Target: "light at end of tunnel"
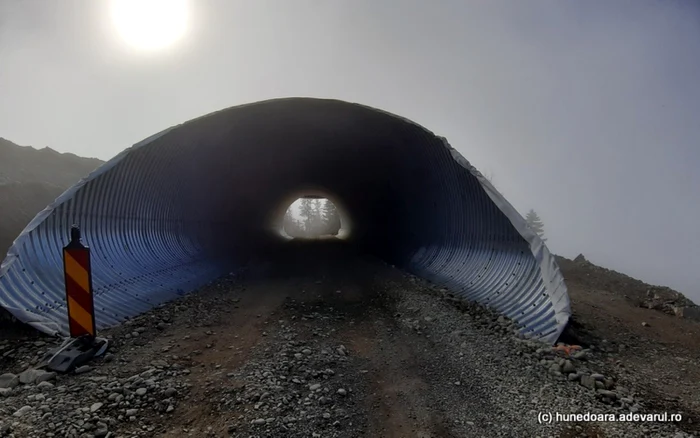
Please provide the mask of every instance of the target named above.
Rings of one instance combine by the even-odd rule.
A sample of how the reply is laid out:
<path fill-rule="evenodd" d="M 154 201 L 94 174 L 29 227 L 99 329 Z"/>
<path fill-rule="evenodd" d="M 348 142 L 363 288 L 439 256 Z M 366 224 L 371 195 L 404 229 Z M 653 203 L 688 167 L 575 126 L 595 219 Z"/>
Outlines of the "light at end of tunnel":
<path fill-rule="evenodd" d="M 349 217 L 346 210 L 336 197 L 329 195 L 318 190 L 305 190 L 285 198 L 280 209 L 276 211 L 274 222 L 276 232 L 285 239 L 289 240 L 297 238 L 303 239 L 330 238 L 347 239 L 351 234 Z"/>

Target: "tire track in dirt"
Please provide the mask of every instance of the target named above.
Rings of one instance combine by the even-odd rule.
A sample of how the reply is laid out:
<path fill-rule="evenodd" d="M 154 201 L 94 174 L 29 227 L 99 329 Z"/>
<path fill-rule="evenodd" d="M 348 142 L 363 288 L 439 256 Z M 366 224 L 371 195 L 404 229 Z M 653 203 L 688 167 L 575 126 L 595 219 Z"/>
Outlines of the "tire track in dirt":
<path fill-rule="evenodd" d="M 167 345 L 169 353 L 181 357 L 181 364 L 187 366 L 190 371 L 188 381 L 191 386 L 186 408 L 168 426 L 168 430 L 161 436 L 176 438 L 186 434 L 190 436 L 203 436 L 203 430 L 226 430 L 227 418 L 220 415 L 215 402 L 222 392 L 235 388 L 237 382 L 233 382 L 226 376 L 247 362 L 254 347 L 264 338 L 269 320 L 274 317 L 285 298 L 287 290 L 282 282 L 277 284 L 269 282 L 245 283 L 237 299 L 235 308 L 227 316 L 216 321 L 207 321 L 204 314 L 199 321 L 191 321 L 190 328 L 185 328 L 173 333 L 173 337 L 180 339 L 175 345 Z"/>
<path fill-rule="evenodd" d="M 400 334 L 387 340 L 382 333 L 369 327 L 363 327 L 357 331 L 349 333 L 351 350 L 368 363 L 366 376 L 372 389 L 367 401 L 367 407 L 371 428 L 369 436 L 392 438 L 410 437 L 427 438 L 454 436 L 446 429 L 440 414 L 433 411 L 432 404 L 428 397 L 431 387 L 421 375 L 420 366 L 417 362 L 416 352 L 409 347 L 410 343 L 404 344 L 397 348 L 385 348 L 384 344 L 391 343 L 399 344 L 406 340 Z"/>
<path fill-rule="evenodd" d="M 386 280 L 400 278 L 397 272 L 370 258 L 360 258 L 354 257 L 346 262 L 344 271 L 354 275 L 343 275 L 339 272 L 330 277 L 337 282 L 330 288 L 325 288 L 325 294 L 319 295 L 318 302 L 340 311 L 350 318 L 343 324 L 336 324 L 336 338 L 338 343 L 348 346 L 359 377 L 368 390 L 364 401 L 368 427 L 366 435 L 370 437 L 387 438 L 415 437 L 419 438 L 456 437 L 449 429 L 444 414 L 436 410 L 431 396 L 432 386 L 425 379 L 422 370 L 425 358 L 419 348 L 426 347 L 411 334 L 404 332 L 399 325 L 391 297 L 384 292 Z M 333 288 L 337 288 L 336 293 L 329 293 Z"/>

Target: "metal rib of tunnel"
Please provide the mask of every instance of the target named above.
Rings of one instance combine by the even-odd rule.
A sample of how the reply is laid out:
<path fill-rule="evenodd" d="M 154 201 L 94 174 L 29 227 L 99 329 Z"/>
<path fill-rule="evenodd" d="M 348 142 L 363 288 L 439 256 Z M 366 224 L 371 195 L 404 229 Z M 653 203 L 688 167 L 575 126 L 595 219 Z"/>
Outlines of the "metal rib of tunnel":
<path fill-rule="evenodd" d="M 445 287 L 464 299 L 480 302 L 515 320 L 525 336 L 554 343 L 570 317 L 569 299 L 562 275 L 545 245 L 497 190 L 443 138 L 408 120 L 365 106 L 334 100 L 293 98 L 272 100 L 229 108 L 167 129 L 126 150 L 76 184 L 35 217 L 15 241 L 0 269 L 0 304 L 16 318 L 46 333 L 63 334 L 68 332 L 62 254 L 72 223 L 80 224 L 85 242 L 91 247 L 97 327 L 112 326 L 199 287 L 246 263 L 250 255 L 279 237 L 276 220 L 298 193 L 315 189 L 343 207 L 353 226 L 347 242 L 418 276 Z"/>

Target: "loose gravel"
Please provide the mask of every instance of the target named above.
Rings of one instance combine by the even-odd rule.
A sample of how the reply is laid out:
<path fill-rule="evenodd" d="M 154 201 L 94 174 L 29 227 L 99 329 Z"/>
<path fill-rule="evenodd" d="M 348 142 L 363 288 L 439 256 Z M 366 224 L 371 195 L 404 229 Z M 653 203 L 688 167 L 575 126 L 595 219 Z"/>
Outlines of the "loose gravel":
<path fill-rule="evenodd" d="M 237 272 L 177 301 L 158 308 L 106 333 L 114 346 L 107 355 L 65 376 L 31 368 L 47 350 L 57 344 L 51 339 L 0 342 L 0 352 L 7 354 L 0 377 L 0 437 L 147 437 L 156 436 L 325 437 L 483 437 L 689 437 L 670 422 L 576 422 L 540 424 L 538 413 L 593 414 L 650 413 L 636 387 L 624 387 L 603 371 L 609 357 L 594 346 L 584 349 L 555 348 L 519 337 L 512 322 L 480 306 L 463 302 L 448 292 L 368 257 L 358 257 L 337 243 L 298 248 L 277 256 L 254 273 Z"/>

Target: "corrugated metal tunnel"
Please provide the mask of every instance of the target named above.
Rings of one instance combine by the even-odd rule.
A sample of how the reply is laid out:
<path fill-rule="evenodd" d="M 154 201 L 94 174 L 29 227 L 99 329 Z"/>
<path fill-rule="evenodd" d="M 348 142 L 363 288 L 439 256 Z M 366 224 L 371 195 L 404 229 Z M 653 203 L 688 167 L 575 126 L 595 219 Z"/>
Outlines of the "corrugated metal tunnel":
<path fill-rule="evenodd" d="M 526 225 L 524 220 L 490 183 L 443 139 L 408 120 L 369 107 L 333 100 L 293 98 L 266 101 L 223 110 L 163 131 L 123 152 L 72 188 L 39 214 L 16 240 L 0 270 L 0 304 L 14 316 L 47 333 L 66 333 L 67 323 L 61 253 L 72 223 L 80 224 L 85 242 L 91 246 L 97 327 L 110 326 L 188 292 L 247 262 L 251 256 L 279 242 L 282 216 L 290 203 L 303 194 L 328 197 L 343 213 L 347 242 L 417 275 L 444 286 L 464 298 L 479 301 L 518 321 L 524 334 L 553 343 L 570 317 L 569 300 L 560 271 L 542 241 Z"/>

